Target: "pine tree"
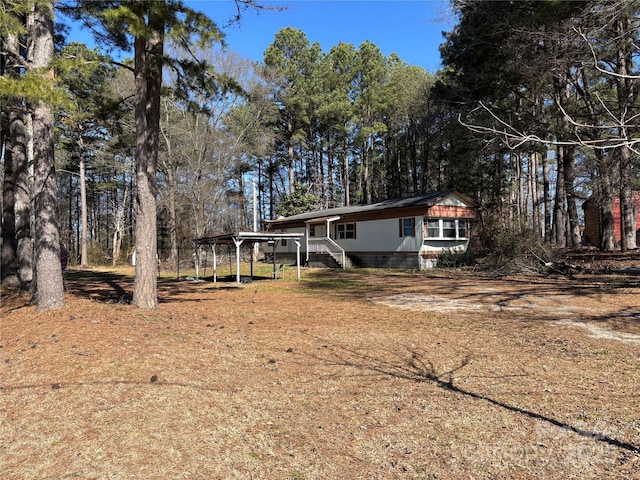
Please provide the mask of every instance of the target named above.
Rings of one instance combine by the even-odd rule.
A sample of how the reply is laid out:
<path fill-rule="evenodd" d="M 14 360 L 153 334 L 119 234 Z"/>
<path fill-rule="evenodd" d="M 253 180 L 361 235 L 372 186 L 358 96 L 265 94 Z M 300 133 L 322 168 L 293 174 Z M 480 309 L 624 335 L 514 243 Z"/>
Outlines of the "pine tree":
<path fill-rule="evenodd" d="M 165 56 L 164 47 L 167 38 L 189 52 L 194 43 L 201 47 L 222 40 L 222 34 L 211 20 L 176 0 L 109 1 L 95 2 L 88 0 L 79 0 L 65 8 L 67 14 L 84 23 L 110 46 L 127 50 L 133 47 L 134 55 L 133 71 L 136 91 L 135 106 L 136 141 L 135 154 L 135 172 L 136 186 L 134 206 L 135 213 L 136 260 L 133 302 L 137 307 L 154 310 L 158 306 L 157 291 L 158 254 L 157 249 L 157 172 L 161 91 L 163 84 L 163 67 L 168 65 L 177 73 L 173 87 L 177 95 L 188 101 L 191 87 L 205 89 L 218 84 L 219 79 L 209 66 L 195 58 L 172 58 Z"/>

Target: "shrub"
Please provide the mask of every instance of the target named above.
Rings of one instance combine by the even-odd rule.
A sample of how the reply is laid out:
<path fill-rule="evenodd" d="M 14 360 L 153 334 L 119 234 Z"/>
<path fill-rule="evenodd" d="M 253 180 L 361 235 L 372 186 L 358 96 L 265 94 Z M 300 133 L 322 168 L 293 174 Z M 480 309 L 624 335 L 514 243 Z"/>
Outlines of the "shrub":
<path fill-rule="evenodd" d="M 471 249 L 467 249 L 464 253 L 447 250 L 440 254 L 436 260 L 436 266 L 439 268 L 455 268 L 474 265 L 476 264 L 475 254 Z"/>

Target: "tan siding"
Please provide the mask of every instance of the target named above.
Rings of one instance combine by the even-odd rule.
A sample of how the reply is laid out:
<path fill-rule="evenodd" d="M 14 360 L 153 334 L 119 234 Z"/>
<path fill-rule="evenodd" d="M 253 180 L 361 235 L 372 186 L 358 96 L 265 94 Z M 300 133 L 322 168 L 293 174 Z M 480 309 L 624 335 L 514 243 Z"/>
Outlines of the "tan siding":
<path fill-rule="evenodd" d="M 475 218 L 475 211 L 472 207 L 451 206 L 439 205 L 435 205 L 428 209 L 428 217 L 451 218 Z"/>

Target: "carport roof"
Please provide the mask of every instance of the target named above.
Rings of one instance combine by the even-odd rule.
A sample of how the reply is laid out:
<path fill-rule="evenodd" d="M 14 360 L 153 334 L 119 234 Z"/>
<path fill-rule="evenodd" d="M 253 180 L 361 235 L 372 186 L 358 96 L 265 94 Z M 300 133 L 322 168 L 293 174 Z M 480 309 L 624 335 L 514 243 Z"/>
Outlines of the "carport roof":
<path fill-rule="evenodd" d="M 299 239 L 303 237 L 304 233 L 286 233 L 264 232 L 235 232 L 200 238 L 195 240 L 196 246 L 216 244 L 234 244 L 240 241 L 248 241 L 252 243 L 257 243 L 273 241 L 285 239 Z"/>

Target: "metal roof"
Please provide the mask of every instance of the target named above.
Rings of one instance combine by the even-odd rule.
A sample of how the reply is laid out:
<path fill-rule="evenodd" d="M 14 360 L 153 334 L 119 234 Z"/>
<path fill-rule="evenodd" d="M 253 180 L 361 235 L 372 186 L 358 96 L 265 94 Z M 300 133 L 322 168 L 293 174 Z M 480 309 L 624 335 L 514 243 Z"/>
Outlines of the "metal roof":
<path fill-rule="evenodd" d="M 266 242 L 270 241 L 286 239 L 297 239 L 301 238 L 305 235 L 301 233 L 286 233 L 264 232 L 236 232 L 219 235 L 199 238 L 195 240 L 197 246 L 209 244 L 233 244 L 237 241 L 248 241 L 252 243 Z"/>
<path fill-rule="evenodd" d="M 447 191 L 434 192 L 412 197 L 391 199 L 372 204 L 340 207 L 304 213 L 287 217 L 281 217 L 277 219 L 264 222 L 274 226 L 280 223 L 285 223 L 314 220 L 327 217 L 361 213 L 381 211 L 420 206 L 430 207 L 434 205 L 443 198 L 450 195 L 456 196 L 472 206 L 476 205 L 472 199 L 454 190 L 445 190 Z"/>

